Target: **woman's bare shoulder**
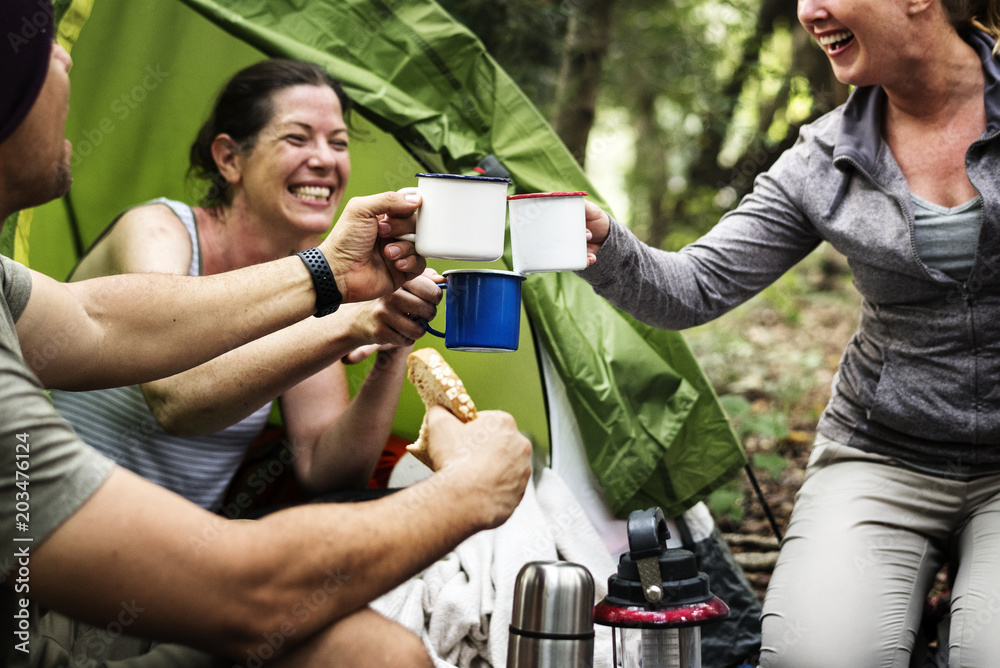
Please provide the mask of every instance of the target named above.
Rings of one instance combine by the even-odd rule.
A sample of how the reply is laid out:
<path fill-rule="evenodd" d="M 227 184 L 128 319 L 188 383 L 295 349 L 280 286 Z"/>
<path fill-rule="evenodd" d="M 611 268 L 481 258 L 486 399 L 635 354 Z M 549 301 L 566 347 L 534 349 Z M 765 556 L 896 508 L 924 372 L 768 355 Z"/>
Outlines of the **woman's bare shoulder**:
<path fill-rule="evenodd" d="M 164 273 L 187 274 L 191 261 L 193 250 L 190 236 L 183 222 L 170 207 L 162 203 L 151 203 L 135 207 L 125 212 L 79 264 L 73 275 L 73 280 L 81 280 L 98 276 L 128 273 Z"/>

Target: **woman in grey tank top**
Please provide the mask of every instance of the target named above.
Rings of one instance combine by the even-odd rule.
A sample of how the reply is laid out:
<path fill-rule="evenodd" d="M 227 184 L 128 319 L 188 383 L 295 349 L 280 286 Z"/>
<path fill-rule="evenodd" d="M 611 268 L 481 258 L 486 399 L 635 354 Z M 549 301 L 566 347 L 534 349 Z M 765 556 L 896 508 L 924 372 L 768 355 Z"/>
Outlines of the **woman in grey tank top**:
<path fill-rule="evenodd" d="M 404 376 L 406 355 L 424 331 L 414 318 L 433 319 L 441 293 L 430 270 L 390 296 L 375 302 L 345 305 L 331 316 L 303 321 L 176 376 L 139 386 L 87 393 L 54 392 L 54 403 L 84 440 L 128 468 L 211 509 L 216 509 L 248 448 L 264 427 L 272 400 L 279 397 L 292 460 L 288 461 L 306 493 L 366 487 L 389 436 Z M 191 171 L 207 184 L 199 207 L 160 198 L 128 210 L 102 236 L 77 267 L 70 280 L 123 272 L 214 274 L 281 257 L 315 246 L 332 224 L 350 176 L 346 98 L 338 85 L 318 66 L 300 61 L 272 60 L 253 65 L 236 74 L 224 88 L 191 149 Z M 376 363 L 352 401 L 343 364 L 360 360 L 377 353 Z"/>

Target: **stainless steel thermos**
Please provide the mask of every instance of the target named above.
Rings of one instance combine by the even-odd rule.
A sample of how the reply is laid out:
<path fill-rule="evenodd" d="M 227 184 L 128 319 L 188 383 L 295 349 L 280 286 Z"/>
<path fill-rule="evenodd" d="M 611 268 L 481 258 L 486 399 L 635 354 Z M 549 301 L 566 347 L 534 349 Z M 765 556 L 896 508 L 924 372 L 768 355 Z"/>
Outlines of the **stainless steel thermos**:
<path fill-rule="evenodd" d="M 509 634 L 507 668 L 592 668 L 594 655 L 593 611 L 595 592 L 593 577 L 585 567 L 571 562 L 530 562 L 521 568 L 515 583 L 512 617 Z"/>

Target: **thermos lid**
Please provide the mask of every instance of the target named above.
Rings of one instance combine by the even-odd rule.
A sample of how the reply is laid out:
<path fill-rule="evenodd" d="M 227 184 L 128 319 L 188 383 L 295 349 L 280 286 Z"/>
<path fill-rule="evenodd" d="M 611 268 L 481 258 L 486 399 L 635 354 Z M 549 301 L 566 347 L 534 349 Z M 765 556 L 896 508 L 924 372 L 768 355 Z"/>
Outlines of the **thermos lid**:
<path fill-rule="evenodd" d="M 594 616 L 596 624 L 616 627 L 649 628 L 690 626 L 728 617 L 729 607 L 711 592 L 707 574 L 698 571 L 695 555 L 688 550 L 665 548 L 669 533 L 662 511 L 657 507 L 643 511 L 633 511 L 628 518 L 628 534 L 630 551 L 621 555 L 616 573 L 608 578 L 608 595 L 595 607 Z"/>
<path fill-rule="evenodd" d="M 528 563 L 522 567 L 515 582 L 511 629 L 533 634 L 579 636 L 593 633 L 593 612 L 595 592 L 593 577 L 585 567 L 569 562 L 546 561 Z"/>

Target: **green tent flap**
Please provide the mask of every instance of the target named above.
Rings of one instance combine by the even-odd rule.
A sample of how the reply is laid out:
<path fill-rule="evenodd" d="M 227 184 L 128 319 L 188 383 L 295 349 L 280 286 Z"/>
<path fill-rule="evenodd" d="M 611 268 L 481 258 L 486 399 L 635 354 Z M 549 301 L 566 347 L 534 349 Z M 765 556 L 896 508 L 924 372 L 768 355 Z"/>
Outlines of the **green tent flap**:
<path fill-rule="evenodd" d="M 320 63 L 342 82 L 347 94 L 358 103 L 360 113 L 380 129 L 391 134 L 429 168 L 451 173 L 470 172 L 485 155 L 494 154 L 513 175 L 517 192 L 536 192 L 548 189 L 590 190 L 593 199 L 603 204 L 571 154 L 519 88 L 486 51 L 480 40 L 435 3 L 427 0 L 386 2 L 375 0 L 350 0 L 338 2 L 257 2 L 250 10 L 242 0 L 181 0 L 225 30 L 271 56 L 302 58 Z M 398 175 L 412 180 L 412 174 Z"/>
<path fill-rule="evenodd" d="M 712 389 L 680 334 L 651 328 L 614 309 L 578 277 L 566 274 L 549 274 L 530 277 L 524 288 L 525 307 L 567 389 L 591 467 L 617 517 L 626 517 L 629 512 L 659 505 L 669 517 L 678 515 L 737 473 L 747 462 Z"/>
<path fill-rule="evenodd" d="M 593 201 L 606 206 L 572 155 L 537 110 L 472 33 L 431 0 L 187 0 L 151 3 L 97 0 L 74 53 L 73 98 L 69 132 L 75 146 L 75 184 L 69 200 L 37 208 L 31 231 L 31 263 L 36 268 L 63 279 L 76 256 L 69 239 L 75 231 L 86 246 L 116 214 L 134 203 L 162 195 L 193 201 L 197 196 L 183 180 L 187 148 L 219 87 L 237 69 L 266 56 L 304 58 L 324 65 L 357 104 L 356 132 L 352 137 L 353 174 L 348 196 L 413 186 L 417 170 L 468 174 L 485 156 L 493 154 L 510 173 L 516 192 L 586 190 Z M 447 357 L 482 407 L 508 410 L 543 450 L 549 443 L 536 343 L 545 349 L 565 386 L 590 464 L 614 512 L 622 518 L 634 508 L 658 505 L 669 515 L 680 514 L 738 471 L 746 459 L 711 389 L 680 334 L 646 327 L 612 308 L 573 273 L 531 275 L 524 284 L 521 350 L 508 356 L 447 352 Z M 412 439 L 418 428 L 423 408 L 411 388 L 403 387 L 396 432 Z M 368 367 L 360 366 L 352 375 L 352 383 L 360 382 Z M 440 346 L 440 341 L 426 335 L 418 345 Z M 431 262 L 440 271 L 457 265 Z M 73 6 L 89 7 L 89 0 L 74 0 Z M 500 265 L 510 266 L 509 250 Z"/>

